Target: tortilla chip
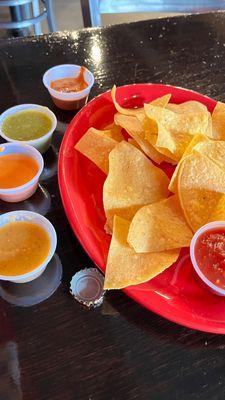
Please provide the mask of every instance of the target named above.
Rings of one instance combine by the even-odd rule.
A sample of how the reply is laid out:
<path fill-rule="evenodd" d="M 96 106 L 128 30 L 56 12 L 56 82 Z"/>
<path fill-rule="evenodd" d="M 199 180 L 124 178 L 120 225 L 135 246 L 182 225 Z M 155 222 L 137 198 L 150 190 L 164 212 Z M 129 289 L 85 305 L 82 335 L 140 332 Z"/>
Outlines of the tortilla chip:
<path fill-rule="evenodd" d="M 140 113 L 136 115 L 136 117 L 139 121 L 141 124 L 143 132 L 144 131 L 145 137 L 148 141 L 147 137 L 154 135 L 158 136 L 158 127 L 156 121 L 153 120 L 148 118 L 145 113 Z M 149 104 L 160 107 L 165 107 L 168 103 L 170 99 L 171 95 L 169 94 L 159 98 L 158 98 L 149 103 L 147 104 Z M 151 140 L 149 140 L 149 143 L 153 144 Z"/>
<path fill-rule="evenodd" d="M 225 219 L 225 195 L 223 195 L 220 199 L 218 203 L 210 216 L 207 222 L 220 221 L 224 221 Z"/>
<path fill-rule="evenodd" d="M 187 147 L 181 159 L 177 165 L 171 178 L 170 183 L 168 188 L 171 192 L 176 193 L 177 193 L 178 189 L 177 185 L 178 179 L 178 173 L 182 162 L 186 156 L 190 155 L 197 144 L 203 142 L 207 142 L 210 140 L 204 135 L 195 135 Z"/>
<path fill-rule="evenodd" d="M 212 121 L 211 114 L 208 110 L 206 106 L 201 103 L 197 101 L 188 101 L 180 104 L 176 104 L 170 103 L 165 107 L 168 109 L 174 112 L 182 114 L 185 113 L 190 113 L 205 112 L 208 117 L 208 124 L 207 128 L 205 132 L 205 135 L 211 138 L 213 137 L 212 132 Z"/>
<path fill-rule="evenodd" d="M 212 122 L 212 118 L 211 113 L 208 113 L 208 124 L 205 134 L 206 136 L 212 139 L 214 138 L 213 135 Z"/>
<path fill-rule="evenodd" d="M 217 102 L 217 103 L 212 114 L 212 124 L 213 138 L 219 140 L 225 140 L 225 104 L 221 102 Z"/>
<path fill-rule="evenodd" d="M 128 116 L 117 113 L 114 116 L 115 123 L 119 125 L 124 129 L 125 129 L 130 136 L 136 141 L 146 155 L 152 159 L 152 160 L 158 164 L 160 164 L 163 160 L 164 162 L 164 157 L 149 143 L 145 140 L 144 136 L 144 132 L 138 119 L 134 116 Z"/>
<path fill-rule="evenodd" d="M 182 114 L 185 113 L 189 113 L 204 112 L 208 113 L 208 110 L 206 106 L 201 103 L 197 101 L 187 101 L 180 104 L 169 103 L 166 107 L 168 109 L 174 112 Z"/>
<path fill-rule="evenodd" d="M 141 137 L 142 136 L 144 136 L 143 130 L 139 121 L 136 117 L 137 116 L 129 116 L 118 113 L 117 112 L 114 116 L 114 121 L 116 125 L 118 125 L 124 129 L 129 133 L 129 131 L 130 131 L 135 134 L 136 134 Z"/>
<path fill-rule="evenodd" d="M 175 133 L 168 130 L 162 125 L 160 127 L 159 125 L 159 130 L 156 145 L 157 148 L 161 148 L 166 150 L 170 152 L 169 154 L 172 159 L 177 162 L 181 159 L 184 152 L 191 140 L 191 135 L 190 135 L 186 133 Z"/>
<path fill-rule="evenodd" d="M 182 113 L 184 114 L 177 113 L 167 109 L 166 108 L 156 107 L 150 104 L 145 104 L 144 106 L 145 112 L 148 117 L 149 118 L 154 120 L 158 123 L 159 122 L 168 127 L 172 131 L 186 133 L 192 135 L 200 134 L 204 134 L 207 128 L 208 124 L 208 113 L 204 112 Z"/>
<path fill-rule="evenodd" d="M 106 175 L 109 169 L 109 154 L 111 151 L 118 143 L 117 141 L 106 135 L 104 131 L 100 131 L 93 128 L 90 128 L 80 139 L 75 146 L 75 149 L 84 155 L 97 165 Z"/>
<path fill-rule="evenodd" d="M 163 161 L 176 165 L 178 161 L 177 162 L 177 157 L 172 154 L 168 149 L 156 146 L 158 135 L 156 134 L 150 134 L 149 130 L 145 132 L 145 137 L 146 141 L 150 143 L 160 154 L 163 159 Z"/>
<path fill-rule="evenodd" d="M 105 181 L 103 188 L 103 202 L 107 220 L 107 226 L 112 229 L 114 214 L 129 220 L 133 217 L 137 210 L 143 206 L 158 201 L 167 197 L 168 195 L 168 186 L 169 180 L 165 173 L 154 165 L 143 153 L 132 145 L 125 141 L 122 141 L 112 150 L 109 156 L 109 173 Z"/>
<path fill-rule="evenodd" d="M 105 278 L 104 289 L 120 289 L 132 285 L 140 284 L 153 278 L 162 272 L 176 261 L 179 255 L 180 249 L 172 250 L 164 252 L 154 253 L 136 254 L 132 248 L 131 249 L 127 243 L 127 237 L 130 223 L 126 220 L 115 216 L 113 230 L 113 234 L 108 255 Z"/>
<path fill-rule="evenodd" d="M 197 144 L 195 147 L 195 151 L 199 152 L 199 153 L 203 154 L 212 160 L 221 168 L 225 171 L 225 142 L 223 141 L 208 141 L 206 142 Z"/>
<path fill-rule="evenodd" d="M 171 94 L 167 94 L 155 99 L 148 103 L 146 104 L 151 104 L 155 106 L 162 107 L 166 107 L 168 104 L 170 100 L 171 96 Z"/>
<path fill-rule="evenodd" d="M 137 142 L 138 141 L 136 141 L 132 138 L 128 138 L 128 143 L 129 143 L 133 145 L 140 150 L 143 151 Z M 174 160 L 173 160 L 168 157 L 164 156 L 164 158 L 162 155 L 162 159 L 161 162 L 167 162 L 171 164 L 174 164 L 175 163 Z"/>
<path fill-rule="evenodd" d="M 191 140 L 193 135 L 200 134 L 205 134 L 208 127 L 208 115 L 204 112 L 179 114 L 167 109 L 144 104 L 146 114 L 148 117 L 157 123 L 158 131 L 158 135 L 156 144 L 157 148 L 160 147 L 164 148 L 170 151 L 177 162 L 180 160 L 186 148 Z"/>
<path fill-rule="evenodd" d="M 189 247 L 193 234 L 186 222 L 180 205 L 178 196 L 174 195 L 164 200 L 145 206 L 138 210 L 131 222 L 128 237 L 128 243 L 137 253 L 158 252 L 185 247 Z"/>
<path fill-rule="evenodd" d="M 164 151 L 159 152 L 157 148 L 150 143 L 150 141 L 146 140 L 145 135 L 149 130 L 149 128 L 152 134 L 152 127 L 150 128 L 150 125 L 153 125 L 153 121 L 151 121 L 145 116 L 144 108 L 134 109 L 127 109 L 120 106 L 116 101 L 116 86 L 114 85 L 111 92 L 112 97 L 115 107 L 118 112 L 114 116 L 114 122 L 124 128 L 131 137 L 135 139 L 145 154 L 158 164 L 162 163 L 163 161 L 170 162 L 172 158 L 168 157 L 168 152 Z M 160 107 L 165 107 L 168 103 L 171 97 L 171 94 L 167 94 L 150 102 L 149 104 Z M 171 161 L 174 163 L 174 160 Z"/>
<path fill-rule="evenodd" d="M 138 113 L 136 116 L 140 123 L 141 123 L 143 131 L 148 135 L 151 134 L 158 134 L 158 132 L 157 123 L 146 116 L 145 112 L 143 113 Z M 171 94 L 167 94 L 150 102 L 145 104 L 150 104 L 154 106 L 162 107 L 166 107 L 168 104 L 171 97 Z"/>
<path fill-rule="evenodd" d="M 214 211 L 225 192 L 225 172 L 206 156 L 197 152 L 193 151 L 193 153 L 185 158 L 182 163 L 178 175 L 178 192 L 181 206 L 187 221 L 193 231 L 196 231 L 198 228 L 207 223 L 210 216 Z"/>
<path fill-rule="evenodd" d="M 109 137 L 110 137 L 115 140 L 119 142 L 123 140 L 124 140 L 124 138 L 121 132 L 121 127 L 117 125 L 113 122 L 105 127 L 103 132 Z"/>
<path fill-rule="evenodd" d="M 139 121 L 141 125 L 143 133 L 144 132 L 144 137 L 151 135 L 158 135 L 158 128 L 157 124 L 154 120 L 150 119 L 144 114 L 141 113 L 136 116 L 136 117 Z"/>

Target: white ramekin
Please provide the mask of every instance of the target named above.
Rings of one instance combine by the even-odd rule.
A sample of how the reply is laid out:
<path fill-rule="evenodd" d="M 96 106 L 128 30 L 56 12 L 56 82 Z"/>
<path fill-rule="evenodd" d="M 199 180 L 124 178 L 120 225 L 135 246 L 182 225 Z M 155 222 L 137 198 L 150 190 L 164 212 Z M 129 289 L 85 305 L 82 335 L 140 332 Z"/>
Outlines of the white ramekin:
<path fill-rule="evenodd" d="M 53 226 L 48 219 L 37 213 L 24 210 L 19 211 L 14 211 L 10 212 L 0 215 L 0 227 L 11 222 L 22 221 L 27 221 L 35 223 L 39 225 L 44 228 L 48 235 L 49 235 L 51 244 L 49 252 L 45 260 L 37 267 L 31 271 L 25 274 L 13 276 L 5 275 L 0 275 L 0 280 L 8 281 L 16 283 L 25 283 L 33 280 L 40 276 L 44 271 L 52 258 L 55 252 L 56 247 L 57 243 L 57 239 L 56 232 Z"/>
<path fill-rule="evenodd" d="M 28 145 L 19 143 L 4 143 L 0 144 L 0 157 L 9 154 L 24 154 L 33 158 L 37 163 L 39 167 L 38 171 L 34 177 L 29 181 L 23 185 L 14 188 L 10 188 L 4 189 L 0 188 L 0 199 L 7 202 L 17 202 L 25 200 L 32 196 L 36 190 L 38 185 L 39 178 L 42 172 L 44 167 L 44 163 L 43 158 L 39 151 L 33 147 Z"/>
<path fill-rule="evenodd" d="M 84 78 L 88 85 L 84 90 L 77 92 L 63 93 L 55 90 L 51 88 L 51 82 L 58 79 L 71 77 L 75 77 L 79 74 L 81 66 L 72 64 L 64 64 L 62 65 L 58 65 L 53 67 L 46 71 L 43 77 L 43 83 L 46 88 L 51 96 L 54 103 L 60 108 L 68 110 L 75 110 L 80 108 L 87 102 L 90 91 L 94 83 L 94 75 L 85 67 Z"/>
<path fill-rule="evenodd" d="M 217 286 L 208 279 L 201 270 L 198 265 L 195 255 L 195 246 L 198 239 L 204 232 L 209 231 L 215 229 L 224 228 L 225 231 L 225 221 L 215 221 L 206 224 L 196 231 L 191 241 L 190 248 L 190 255 L 193 266 L 196 272 L 199 277 L 210 290 L 214 293 L 221 296 L 225 296 L 225 289 L 223 289 Z"/>
<path fill-rule="evenodd" d="M 50 146 L 51 144 L 53 133 L 55 131 L 57 124 L 57 120 L 55 114 L 47 107 L 35 104 L 22 104 L 10 108 L 8 109 L 0 115 L 0 136 L 9 142 L 11 142 L 29 144 L 29 145 L 34 147 L 42 153 L 46 152 Z M 51 129 L 45 134 L 39 138 L 25 141 L 22 141 L 10 138 L 2 132 L 2 126 L 5 118 L 16 113 L 20 111 L 29 110 L 34 110 L 34 109 L 43 113 L 44 113 L 51 119 L 52 125 Z"/>

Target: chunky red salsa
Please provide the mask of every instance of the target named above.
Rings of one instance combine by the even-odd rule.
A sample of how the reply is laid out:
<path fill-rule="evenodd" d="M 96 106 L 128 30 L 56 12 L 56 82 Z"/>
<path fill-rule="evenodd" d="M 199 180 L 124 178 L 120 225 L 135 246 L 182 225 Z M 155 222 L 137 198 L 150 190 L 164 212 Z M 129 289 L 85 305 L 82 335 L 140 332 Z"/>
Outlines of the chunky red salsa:
<path fill-rule="evenodd" d="M 197 262 L 200 269 L 206 277 L 213 283 L 219 287 L 225 289 L 225 228 L 218 228 L 216 229 L 209 230 L 201 234 L 196 242 L 195 249 L 195 257 Z"/>

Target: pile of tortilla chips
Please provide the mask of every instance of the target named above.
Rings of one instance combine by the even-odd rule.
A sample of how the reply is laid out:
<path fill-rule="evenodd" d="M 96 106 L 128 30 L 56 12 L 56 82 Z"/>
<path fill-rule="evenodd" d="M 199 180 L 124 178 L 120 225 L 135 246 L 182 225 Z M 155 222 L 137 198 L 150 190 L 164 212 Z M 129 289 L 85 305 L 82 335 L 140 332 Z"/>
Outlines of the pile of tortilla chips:
<path fill-rule="evenodd" d="M 104 289 L 117 289 L 141 283 L 153 278 L 170 266 L 178 259 L 181 248 L 189 246 L 194 232 L 208 221 L 225 220 L 225 104 L 218 102 L 212 114 L 207 110 L 206 106 L 196 101 L 188 101 L 181 104 L 170 103 L 171 95 L 167 94 L 137 109 L 125 109 L 116 102 L 116 87 L 114 86 L 111 93 L 116 110 L 113 123 L 101 130 L 90 128 L 74 147 L 91 160 L 107 175 L 103 189 L 103 201 L 106 217 L 105 231 L 112 236 L 107 262 Z M 174 172 L 170 180 L 160 166 L 163 161 L 174 165 Z M 129 136 L 127 141 L 123 135 L 124 130 Z"/>

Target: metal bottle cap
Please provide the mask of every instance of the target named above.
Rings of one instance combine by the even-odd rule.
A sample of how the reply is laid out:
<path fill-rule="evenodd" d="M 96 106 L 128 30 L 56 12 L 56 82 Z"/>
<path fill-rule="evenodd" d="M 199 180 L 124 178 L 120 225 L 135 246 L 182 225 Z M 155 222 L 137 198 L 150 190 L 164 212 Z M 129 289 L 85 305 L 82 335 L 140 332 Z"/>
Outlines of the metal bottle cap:
<path fill-rule="evenodd" d="M 88 307 L 93 307 L 98 306 L 102 304 L 105 291 L 103 289 L 104 282 L 104 278 L 102 274 L 95 268 L 86 268 L 81 270 L 74 275 L 70 283 L 70 292 L 78 302 Z"/>

